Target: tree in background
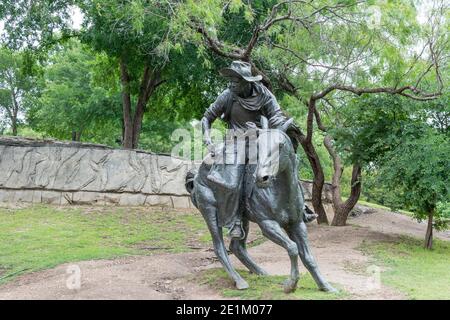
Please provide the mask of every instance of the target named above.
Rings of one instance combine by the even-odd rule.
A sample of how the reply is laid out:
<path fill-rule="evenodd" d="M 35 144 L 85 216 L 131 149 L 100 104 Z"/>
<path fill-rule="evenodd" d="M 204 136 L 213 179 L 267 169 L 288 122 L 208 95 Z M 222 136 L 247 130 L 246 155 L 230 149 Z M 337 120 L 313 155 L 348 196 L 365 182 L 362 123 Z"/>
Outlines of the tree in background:
<path fill-rule="evenodd" d="M 6 117 L 3 116 L 3 112 L 4 111 L 0 110 L 0 135 L 3 135 L 7 127 L 7 124 Z"/>
<path fill-rule="evenodd" d="M 403 136 L 413 128 L 420 127 L 425 123 L 423 103 L 409 101 L 399 96 L 378 94 L 372 95 L 365 94 L 360 97 L 351 99 L 336 113 L 339 117 L 334 121 L 335 125 L 328 130 L 329 136 L 325 136 L 325 144 L 329 149 L 329 153 L 333 154 L 333 162 L 334 168 L 333 185 L 339 184 L 340 176 L 345 166 L 352 166 L 356 163 L 367 175 L 376 169 L 380 159 L 389 151 L 397 147 L 401 142 Z M 333 224 L 345 226 L 349 211 L 335 213 Z M 377 189 L 369 179 L 365 192 L 366 196 Z M 383 192 L 383 196 L 377 199 L 378 204 L 391 195 Z M 334 196 L 336 197 L 340 189 L 335 188 Z"/>
<path fill-rule="evenodd" d="M 289 94 L 297 99 L 297 108 L 302 107 L 307 109 L 306 124 L 296 133 L 314 173 L 312 196 L 313 207 L 318 215 L 318 223 L 329 223 L 321 199 L 325 177 L 323 165 L 315 146 L 313 137 L 318 128 L 326 138 L 324 142 L 334 165 L 333 174 L 333 205 L 338 216 L 346 217 L 358 200 L 361 192 L 361 168 L 358 163 L 353 164 L 349 198 L 344 201 L 341 196 L 342 155 L 335 151 L 333 137 L 328 131 L 339 124 L 321 108 L 324 104 L 344 106 L 350 95 L 383 93 L 397 95 L 424 101 L 434 99 L 441 95 L 444 81 L 440 70 L 445 68 L 448 45 L 446 29 L 448 22 L 444 19 L 446 7 L 444 1 L 438 1 L 431 12 L 426 26 L 421 26 L 416 19 L 416 7 L 408 1 L 381 2 L 376 6 L 380 21 L 373 21 L 371 16 L 372 2 L 318 0 L 309 2 L 299 1 L 211 1 L 182 2 L 177 8 L 177 17 L 174 21 L 174 41 L 188 41 L 198 43 L 200 53 L 207 51 L 228 59 L 250 61 L 255 72 L 263 75 L 263 82 L 275 92 Z M 344 225 L 346 220 L 338 218 L 333 221 L 332 225 Z M 412 48 L 421 44 L 424 48 L 417 55 Z M 333 115 L 337 114 L 335 107 Z"/>
<path fill-rule="evenodd" d="M 110 96 L 108 91 L 94 83 L 94 73 L 98 56 L 76 40 L 72 39 L 51 53 L 48 63 L 44 68 L 44 81 L 41 94 L 32 104 L 27 115 L 29 123 L 34 130 L 43 132 L 59 139 L 70 139 L 74 141 L 81 141 L 82 136 L 86 136 L 87 140 L 98 142 L 102 141 L 101 136 L 106 134 L 111 135 L 111 131 L 107 132 L 101 127 L 120 127 L 120 101 L 117 96 Z M 120 138 L 120 131 L 115 130 L 119 136 Z"/>
<path fill-rule="evenodd" d="M 0 47 L 0 109 L 5 113 L 8 124 L 11 128 L 12 134 L 16 137 L 19 123 L 19 117 L 20 113 L 25 111 L 25 101 L 29 95 L 33 94 L 35 90 L 36 70 L 29 70 L 28 68 L 26 52 L 16 52 L 4 47 Z"/>
<path fill-rule="evenodd" d="M 418 131 L 418 138 L 410 137 L 406 135 L 404 141 L 395 148 L 385 153 L 377 174 L 377 182 L 386 192 L 395 192 L 395 197 L 391 197 L 389 205 L 394 208 L 404 208 L 413 212 L 418 221 L 427 220 L 427 228 L 424 246 L 428 249 L 432 249 L 433 229 L 446 229 L 450 220 L 450 146 L 448 136 L 438 133 L 433 129 Z"/>
<path fill-rule="evenodd" d="M 16 49 L 30 49 L 43 59 L 52 47 L 72 37 L 77 37 L 84 43 L 101 55 L 106 54 L 102 62 L 104 70 L 96 69 L 96 82 L 109 91 L 110 95 L 120 92 L 122 103 L 121 125 L 122 129 L 122 145 L 126 148 L 138 148 L 144 121 L 162 121 L 158 118 L 151 119 L 151 115 L 173 116 L 174 113 L 183 117 L 188 114 L 192 115 L 205 105 L 198 100 L 204 101 L 216 81 L 209 81 L 212 77 L 203 72 L 202 64 L 198 62 L 196 50 L 178 46 L 171 49 L 161 45 L 167 37 L 173 15 L 173 10 L 171 2 L 133 0 L 129 1 L 67 0 L 50 1 L 46 0 L 30 3 L 19 0 L 0 5 L 0 18 L 7 23 L 6 32 L 1 40 L 10 47 Z M 84 15 L 83 26 L 78 31 L 72 28 L 70 15 L 77 6 Z M 172 100 L 156 97 L 160 85 L 169 81 L 170 85 L 166 92 Z M 149 107 L 150 98 L 156 103 Z M 181 93 L 189 95 L 180 99 Z M 19 9 L 30 6 L 28 11 Z M 207 85 L 201 84 L 200 78 Z M 186 104 L 190 100 L 195 103 Z"/>
<path fill-rule="evenodd" d="M 123 139 L 122 144 L 124 148 L 138 148 L 144 115 L 148 108 L 149 101 L 158 87 L 166 81 L 164 71 L 169 60 L 166 52 L 159 51 L 159 45 L 165 37 L 172 12 L 169 2 L 153 1 L 95 1 L 80 1 L 79 5 L 85 16 L 81 33 L 81 40 L 100 52 L 106 52 L 111 59 L 117 66 L 120 72 L 121 93 L 122 97 L 123 129 Z"/>

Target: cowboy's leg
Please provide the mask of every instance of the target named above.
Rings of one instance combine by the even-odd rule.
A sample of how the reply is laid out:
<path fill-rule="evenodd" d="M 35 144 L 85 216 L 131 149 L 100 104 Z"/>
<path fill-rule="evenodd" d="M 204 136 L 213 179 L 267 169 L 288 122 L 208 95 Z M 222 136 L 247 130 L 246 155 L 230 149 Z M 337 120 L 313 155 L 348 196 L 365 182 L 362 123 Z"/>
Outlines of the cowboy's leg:
<path fill-rule="evenodd" d="M 233 209 L 230 213 L 229 220 L 231 223 L 230 231 L 229 235 L 234 239 L 243 240 L 246 234 L 242 220 L 243 212 L 243 185 L 244 179 L 245 165 L 239 164 L 231 168 L 234 170 L 233 175 L 236 180 L 237 188 L 233 192 L 233 196 L 230 198 L 235 207 Z"/>

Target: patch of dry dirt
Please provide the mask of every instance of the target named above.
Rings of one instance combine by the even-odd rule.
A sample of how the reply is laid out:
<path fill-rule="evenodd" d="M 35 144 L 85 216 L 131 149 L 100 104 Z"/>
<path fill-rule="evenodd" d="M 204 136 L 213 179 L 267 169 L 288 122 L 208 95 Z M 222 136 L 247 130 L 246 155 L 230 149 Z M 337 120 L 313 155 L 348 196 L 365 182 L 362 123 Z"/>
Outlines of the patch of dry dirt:
<path fill-rule="evenodd" d="M 218 290 L 197 284 L 196 277 L 200 271 L 220 266 L 212 250 L 206 249 L 190 253 L 172 254 L 155 254 L 147 256 L 129 257 L 112 260 L 94 260 L 62 265 L 50 270 L 24 275 L 9 283 L 0 287 L 0 299 L 201 299 L 222 299 Z M 352 299 L 405 299 L 404 295 L 394 289 L 383 286 L 372 290 L 368 287 L 369 275 L 366 271 L 371 259 L 356 248 L 364 241 L 394 240 L 400 235 L 424 237 L 426 225 L 418 223 L 406 216 L 377 210 L 375 213 L 362 215 L 356 218 L 349 219 L 349 226 L 340 227 L 318 226 L 315 222 L 308 226 L 310 243 L 321 271 L 328 280 L 337 284 L 350 293 Z M 268 241 L 249 249 L 250 253 L 260 265 L 273 275 L 289 275 L 290 263 L 285 250 Z M 77 264 L 81 270 L 81 288 L 77 290 L 68 290 L 66 283 L 69 276 L 66 272 L 68 266 Z M 450 240 L 450 233 L 436 233 L 437 238 Z M 244 268 L 233 255 L 233 262 L 237 268 Z M 252 238 L 257 238 L 257 234 L 252 232 Z M 302 265 L 302 273 L 307 271 Z M 258 228 L 252 224 L 253 229 Z"/>

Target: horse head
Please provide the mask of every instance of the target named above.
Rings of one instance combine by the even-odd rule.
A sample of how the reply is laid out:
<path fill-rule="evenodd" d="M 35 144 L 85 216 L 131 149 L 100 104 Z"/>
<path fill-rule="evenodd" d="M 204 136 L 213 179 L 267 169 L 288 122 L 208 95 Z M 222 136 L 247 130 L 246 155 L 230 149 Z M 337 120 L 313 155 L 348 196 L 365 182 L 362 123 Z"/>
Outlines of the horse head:
<path fill-rule="evenodd" d="M 287 136 L 286 131 L 294 120 L 291 118 L 277 129 L 269 129 L 266 121 L 262 121 L 262 128 L 258 132 L 257 144 L 258 156 L 257 166 L 255 172 L 257 187 L 264 188 L 269 186 L 271 181 L 277 177 L 280 173 L 285 171 L 289 166 L 293 158 L 292 155 L 294 152 L 290 138 Z"/>

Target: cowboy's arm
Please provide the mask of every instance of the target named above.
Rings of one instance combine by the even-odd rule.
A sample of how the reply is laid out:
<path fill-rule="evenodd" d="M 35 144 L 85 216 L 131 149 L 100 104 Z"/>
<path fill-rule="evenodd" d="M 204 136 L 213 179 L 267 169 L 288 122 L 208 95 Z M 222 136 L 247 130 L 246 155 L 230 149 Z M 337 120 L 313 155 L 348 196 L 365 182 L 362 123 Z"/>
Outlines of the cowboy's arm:
<path fill-rule="evenodd" d="M 278 103 L 277 102 L 275 97 L 274 97 L 263 107 L 262 111 L 263 115 L 264 116 L 268 119 L 270 128 L 276 128 L 280 126 L 289 119 L 283 114 L 283 113 Z"/>
<path fill-rule="evenodd" d="M 225 91 L 217 98 L 215 102 L 210 105 L 210 106 L 205 112 L 201 122 L 203 134 L 203 141 L 207 146 L 212 145 L 210 134 L 211 127 L 213 122 L 225 112 L 225 108 L 226 96 L 227 92 Z"/>
<path fill-rule="evenodd" d="M 269 128 L 278 128 L 282 125 L 289 119 L 283 112 L 277 102 L 275 96 L 264 106 L 263 110 L 263 114 L 269 121 Z M 301 142 L 302 137 L 304 136 L 298 126 L 293 122 L 292 122 L 286 132 L 290 138 L 295 151 Z"/>

